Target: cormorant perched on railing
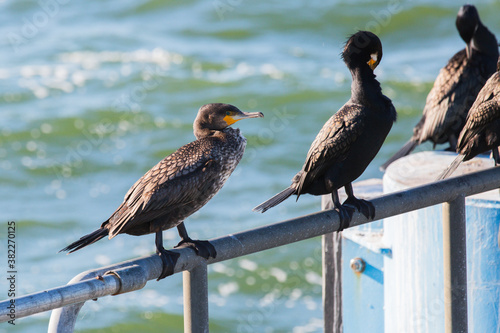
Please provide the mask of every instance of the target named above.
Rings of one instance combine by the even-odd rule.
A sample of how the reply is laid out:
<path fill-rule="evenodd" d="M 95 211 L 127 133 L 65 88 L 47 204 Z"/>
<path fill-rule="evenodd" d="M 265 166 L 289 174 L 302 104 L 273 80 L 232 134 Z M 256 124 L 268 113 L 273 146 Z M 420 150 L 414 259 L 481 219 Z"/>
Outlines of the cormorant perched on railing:
<path fill-rule="evenodd" d="M 442 68 L 431 90 L 428 95 L 421 120 L 413 129 L 413 136 L 397 153 L 381 166 L 382 171 L 386 169 L 389 164 L 398 159 L 411 153 L 417 145 L 429 140 L 435 145 L 449 142 L 451 151 L 455 151 L 457 139 L 464 125 L 468 111 L 474 102 L 479 92 L 489 77 L 495 72 L 496 64 L 499 54 L 497 41 L 494 35 L 481 22 L 476 8 L 472 5 L 463 5 L 457 14 L 456 25 L 460 35 L 466 44 L 466 48 L 455 54 L 444 68 Z"/>
<path fill-rule="evenodd" d="M 280 203 L 295 193 L 297 197 L 306 193 L 316 195 L 331 194 L 335 209 L 339 212 L 342 230 L 351 221 L 354 206 L 367 217 L 374 219 L 375 209 L 370 202 L 354 198 L 351 182 L 360 176 L 378 152 L 396 119 L 396 111 L 390 99 L 383 95 L 380 85 L 373 72 L 382 59 L 382 45 L 379 38 L 375 34 L 365 31 L 359 31 L 348 39 L 344 48 L 342 55 L 344 61 L 352 75 L 351 98 L 343 107 L 326 122 L 309 149 L 306 159 L 301 171 L 293 178 L 292 185 L 252 210 L 264 212 Z M 337 191 L 341 186 L 345 188 L 348 197 L 342 206 Z"/>
<path fill-rule="evenodd" d="M 164 249 L 162 242 L 162 231 L 176 227 L 182 240 L 176 247 L 191 247 L 201 256 L 207 259 L 216 256 L 215 248 L 207 241 L 193 240 L 189 238 L 183 222 L 189 216 L 201 208 L 220 190 L 243 156 L 247 140 L 240 134 L 240 130 L 228 127 L 240 119 L 262 117 L 262 112 L 242 112 L 237 107 L 227 104 L 215 103 L 205 105 L 200 108 L 193 125 L 197 140 L 183 146 L 153 167 L 131 187 L 125 196 L 124 201 L 111 216 L 99 229 L 85 236 L 61 250 L 73 252 L 93 243 L 106 236 L 112 238 L 122 233 L 138 236 L 152 233 L 156 234 L 155 244 L 157 252 L 163 260 L 163 271 L 158 280 L 172 274 L 178 254 Z"/>
<path fill-rule="evenodd" d="M 440 176 L 439 179 L 443 179 L 451 175 L 456 169 L 462 161 L 467 161 L 480 154 L 491 150 L 496 165 L 500 165 L 500 153 L 499 149 L 500 143 L 500 58 L 498 64 L 498 71 L 490 77 L 478 95 L 467 116 L 467 120 L 458 140 L 457 147 L 458 156 Z"/>

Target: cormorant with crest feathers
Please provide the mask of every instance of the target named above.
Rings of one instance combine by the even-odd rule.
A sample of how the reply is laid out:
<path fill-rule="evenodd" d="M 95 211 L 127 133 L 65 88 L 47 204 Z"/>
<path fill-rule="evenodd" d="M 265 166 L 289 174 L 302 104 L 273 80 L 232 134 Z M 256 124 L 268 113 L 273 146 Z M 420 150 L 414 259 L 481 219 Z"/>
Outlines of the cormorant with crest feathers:
<path fill-rule="evenodd" d="M 331 194 L 335 209 L 339 213 L 342 229 L 349 225 L 355 207 L 368 218 L 374 219 L 375 209 L 370 202 L 358 199 L 354 196 L 351 183 L 361 175 L 378 152 L 396 119 L 396 111 L 390 99 L 383 94 L 380 85 L 373 72 L 382 59 L 382 45 L 380 39 L 373 33 L 366 31 L 359 31 L 349 38 L 343 50 L 342 57 L 352 75 L 351 98 L 345 105 L 326 122 L 312 143 L 301 171 L 294 177 L 290 186 L 270 199 L 258 206 L 253 210 L 264 212 L 280 203 L 292 195 L 312 194 L 317 195 Z M 339 201 L 338 190 L 341 186 L 345 188 L 348 197 L 342 206 Z"/>

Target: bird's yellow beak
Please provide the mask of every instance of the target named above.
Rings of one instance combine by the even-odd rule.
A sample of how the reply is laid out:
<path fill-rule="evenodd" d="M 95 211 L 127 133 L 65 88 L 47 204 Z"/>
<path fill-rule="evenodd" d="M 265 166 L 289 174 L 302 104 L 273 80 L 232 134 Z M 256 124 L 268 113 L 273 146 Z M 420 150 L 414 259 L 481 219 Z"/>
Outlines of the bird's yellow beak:
<path fill-rule="evenodd" d="M 372 70 L 373 70 L 377 67 L 378 63 L 377 62 L 378 58 L 378 54 L 377 53 L 373 53 L 372 55 L 371 53 L 371 58 L 367 63 Z"/>
<path fill-rule="evenodd" d="M 229 125 L 231 125 L 235 123 L 240 120 L 250 118 L 260 118 L 265 116 L 262 112 L 232 112 L 228 114 L 222 119 Z"/>

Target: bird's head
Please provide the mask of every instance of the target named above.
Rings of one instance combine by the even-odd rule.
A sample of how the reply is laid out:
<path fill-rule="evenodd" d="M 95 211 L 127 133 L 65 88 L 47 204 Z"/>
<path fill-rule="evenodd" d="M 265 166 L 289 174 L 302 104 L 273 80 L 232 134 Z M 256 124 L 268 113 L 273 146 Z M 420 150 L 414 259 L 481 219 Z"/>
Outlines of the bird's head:
<path fill-rule="evenodd" d="M 471 41 L 478 26 L 480 22 L 479 15 L 474 5 L 467 4 L 461 7 L 457 15 L 456 22 L 456 26 L 459 33 L 461 37 L 467 45 L 466 52 L 467 50 L 467 56 L 469 56 L 471 51 Z"/>
<path fill-rule="evenodd" d="M 378 65 L 382 58 L 382 45 L 380 39 L 374 34 L 368 31 L 359 31 L 348 38 L 342 53 L 343 59 L 349 69 L 358 68 L 367 64 L 373 71 Z"/>
<path fill-rule="evenodd" d="M 210 103 L 202 106 L 199 110 L 194 123 L 194 131 L 197 138 L 201 136 L 208 135 L 210 132 L 222 130 L 238 121 L 243 119 L 264 117 L 263 113 L 259 112 L 243 112 L 233 105 L 220 103 Z"/>

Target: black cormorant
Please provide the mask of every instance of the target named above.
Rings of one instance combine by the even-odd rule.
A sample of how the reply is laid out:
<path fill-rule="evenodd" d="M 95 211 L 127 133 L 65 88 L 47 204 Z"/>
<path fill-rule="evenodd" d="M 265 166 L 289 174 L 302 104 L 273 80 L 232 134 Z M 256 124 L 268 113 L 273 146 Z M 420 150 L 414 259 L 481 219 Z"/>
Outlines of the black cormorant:
<path fill-rule="evenodd" d="M 182 240 L 176 247 L 192 247 L 197 254 L 207 259 L 216 256 L 215 248 L 207 241 L 192 240 L 188 236 L 183 221 L 203 206 L 220 190 L 243 156 L 247 140 L 240 134 L 240 130 L 228 127 L 240 119 L 263 117 L 261 112 L 242 112 L 237 107 L 227 104 L 215 103 L 205 105 L 200 108 L 193 125 L 197 140 L 183 146 L 153 167 L 132 186 L 125 196 L 124 201 L 111 216 L 100 228 L 66 247 L 62 251 L 74 252 L 107 236 L 111 239 L 119 234 L 124 233 L 136 236 L 155 233 L 156 252 L 160 255 L 164 264 L 160 279 L 172 274 L 178 254 L 164 249 L 162 242 L 162 231 L 176 227 Z"/>
<path fill-rule="evenodd" d="M 263 212 L 275 206 L 294 194 L 298 197 L 305 193 L 316 195 L 331 194 L 335 209 L 339 214 L 341 222 L 341 229 L 345 228 L 352 218 L 353 206 L 369 218 L 374 218 L 375 210 L 370 202 L 354 198 L 351 182 L 360 176 L 378 152 L 396 119 L 396 111 L 390 99 L 383 95 L 380 85 L 373 72 L 382 59 L 382 45 L 380 40 L 375 34 L 365 31 L 359 31 L 349 38 L 343 50 L 342 57 L 352 75 L 351 98 L 342 108 L 327 121 L 312 143 L 301 171 L 294 177 L 291 186 L 260 205 L 253 210 Z M 341 186 L 345 188 L 348 197 L 342 206 L 337 191 Z"/>
<path fill-rule="evenodd" d="M 462 161 L 467 161 L 480 154 L 491 150 L 496 165 L 500 164 L 500 153 L 499 149 L 500 143 L 500 59 L 498 65 L 498 71 L 490 77 L 478 95 L 467 116 L 466 123 L 459 137 L 457 145 L 457 151 L 459 154 L 456 158 L 438 179 L 444 179 L 453 173 Z"/>
<path fill-rule="evenodd" d="M 456 53 L 439 73 L 431 90 L 428 95 L 421 120 L 413 129 L 413 136 L 397 153 L 381 166 L 382 171 L 386 169 L 389 164 L 398 159 L 411 153 L 416 146 L 428 140 L 432 141 L 434 145 L 449 142 L 451 151 L 455 151 L 458 137 L 464 125 L 468 111 L 474 102 L 479 92 L 489 77 L 495 72 L 496 64 L 499 54 L 497 41 L 494 35 L 481 22 L 476 8 L 472 5 L 463 5 L 457 14 L 456 25 L 461 37 L 466 42 L 466 48 Z"/>

